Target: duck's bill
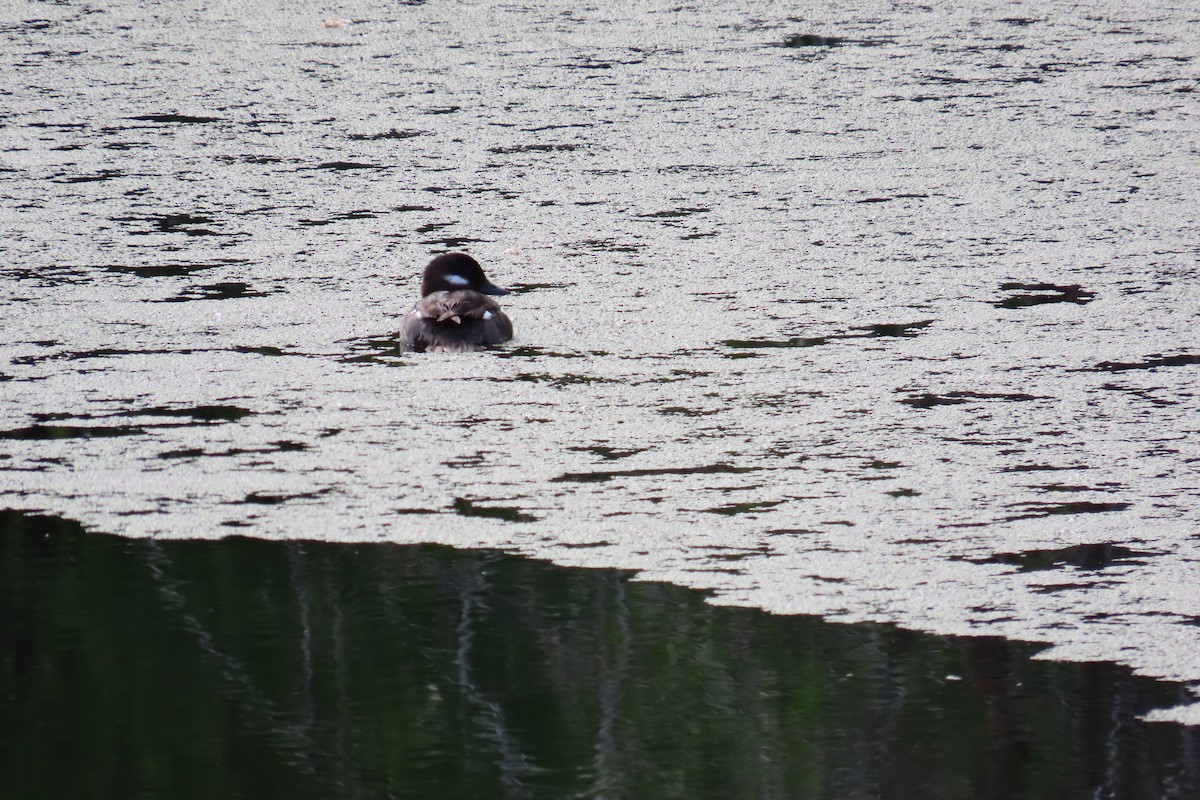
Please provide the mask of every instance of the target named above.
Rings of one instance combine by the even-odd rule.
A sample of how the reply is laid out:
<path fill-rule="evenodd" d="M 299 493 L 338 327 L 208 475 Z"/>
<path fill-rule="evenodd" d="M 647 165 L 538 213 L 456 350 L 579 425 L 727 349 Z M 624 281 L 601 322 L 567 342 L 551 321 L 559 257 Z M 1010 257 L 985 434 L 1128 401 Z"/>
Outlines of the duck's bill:
<path fill-rule="evenodd" d="M 502 296 L 510 294 L 510 291 L 504 288 L 494 285 L 489 281 L 485 281 L 484 285 L 479 290 L 481 293 L 494 296 Z"/>

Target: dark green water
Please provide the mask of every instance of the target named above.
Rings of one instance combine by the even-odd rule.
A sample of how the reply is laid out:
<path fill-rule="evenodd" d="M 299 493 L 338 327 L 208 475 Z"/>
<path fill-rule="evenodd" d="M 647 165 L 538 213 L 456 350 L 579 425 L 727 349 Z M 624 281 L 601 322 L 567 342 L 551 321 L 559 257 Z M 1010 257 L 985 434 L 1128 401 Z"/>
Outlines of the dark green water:
<path fill-rule="evenodd" d="M 85 534 L 72 522 L 0 511 L 0 795 L 13 798 L 872 798 L 1162 798 L 1200 795 L 1200 730 L 1137 722 L 1137 712 L 1179 700 L 1178 688 L 1132 678 L 1117 667 L 1031 662 L 1032 647 L 995 640 L 934 638 L 874 625 L 846 626 L 706 605 L 696 592 L 632 581 L 626 572 L 569 570 L 492 552 L 460 552 L 434 546 L 360 545 L 252 540 L 158 542 Z"/>

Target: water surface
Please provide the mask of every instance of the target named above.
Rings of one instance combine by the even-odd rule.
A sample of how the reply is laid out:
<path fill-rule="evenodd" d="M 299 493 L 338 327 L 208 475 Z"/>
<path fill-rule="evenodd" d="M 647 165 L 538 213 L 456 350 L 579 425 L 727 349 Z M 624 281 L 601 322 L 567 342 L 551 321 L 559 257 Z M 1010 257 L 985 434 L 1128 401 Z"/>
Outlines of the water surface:
<path fill-rule="evenodd" d="M 918 635 L 880 624 L 841 625 L 706 604 L 697 592 L 633 580 L 627 571 L 566 569 L 494 552 L 464 552 L 433 545 L 346 544 L 231 538 L 221 541 L 160 541 L 91 535 L 62 519 L 0 512 L 0 766 L 7 796 L 29 799 L 86 797 L 593 798 L 1190 798 L 1200 793 L 1200 731 L 1139 721 L 1138 713 L 1179 701 L 1180 688 L 1131 677 L 1126 668 L 1030 661 L 1034 648 L 994 638 L 959 639 Z"/>
<path fill-rule="evenodd" d="M 1197 594 L 1200 439 L 1196 197 L 1200 195 L 1199 19 L 1191 2 L 922 5 L 882 3 L 366 3 L 249 9 L 242 3 L 10 3 L 1 8 L 0 297 L 0 498 L 7 507 L 48 511 L 126 536 L 311 538 L 488 546 L 575 564 L 641 569 L 647 577 L 715 591 L 716 602 L 1054 644 L 1051 657 L 1118 661 L 1157 677 L 1200 682 Z M 504 286 L 518 335 L 510 347 L 473 357 L 398 356 L 393 336 L 430 254 L 450 248 L 470 250 Z M 1077 561 L 1084 550 L 1117 557 Z"/>

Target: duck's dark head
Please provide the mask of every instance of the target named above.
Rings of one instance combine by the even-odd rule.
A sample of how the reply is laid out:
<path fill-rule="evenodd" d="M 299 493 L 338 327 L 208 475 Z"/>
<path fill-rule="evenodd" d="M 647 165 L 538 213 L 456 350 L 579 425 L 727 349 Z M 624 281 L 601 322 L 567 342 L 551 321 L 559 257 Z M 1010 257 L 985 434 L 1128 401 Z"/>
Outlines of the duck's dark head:
<path fill-rule="evenodd" d="M 431 260 L 424 270 L 421 287 L 422 298 L 436 291 L 470 290 L 489 295 L 499 296 L 508 295 L 509 291 L 493 284 L 488 280 L 478 262 L 468 255 L 461 253 L 446 253 Z"/>

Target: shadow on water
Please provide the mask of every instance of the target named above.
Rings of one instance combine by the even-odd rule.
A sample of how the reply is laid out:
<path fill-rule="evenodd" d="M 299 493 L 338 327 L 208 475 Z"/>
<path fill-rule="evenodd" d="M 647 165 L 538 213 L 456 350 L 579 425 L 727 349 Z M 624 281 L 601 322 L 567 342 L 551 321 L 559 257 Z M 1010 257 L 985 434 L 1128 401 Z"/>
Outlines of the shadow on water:
<path fill-rule="evenodd" d="M 0 766 L 9 796 L 25 798 L 120 797 L 639 797 L 1152 798 L 1197 796 L 1200 791 L 1200 730 L 1137 721 L 1138 712 L 1180 700 L 1178 688 L 1135 678 L 1112 666 L 1031 662 L 1034 647 L 992 639 L 936 639 L 880 625 L 849 626 L 708 605 L 697 592 L 632 580 L 627 572 L 565 569 L 493 552 L 461 552 L 435 546 L 357 545 L 241 539 L 170 542 L 90 535 L 64 520 L 0 511 Z"/>

